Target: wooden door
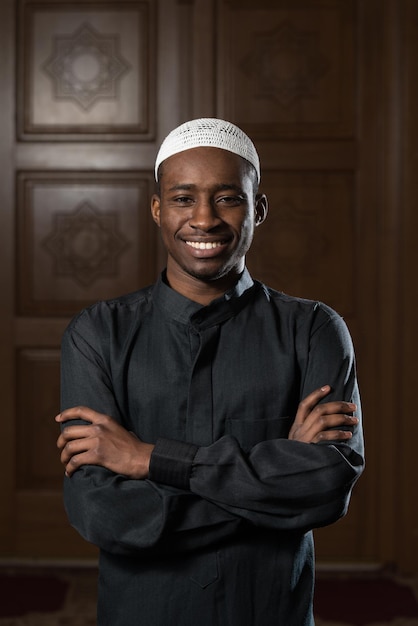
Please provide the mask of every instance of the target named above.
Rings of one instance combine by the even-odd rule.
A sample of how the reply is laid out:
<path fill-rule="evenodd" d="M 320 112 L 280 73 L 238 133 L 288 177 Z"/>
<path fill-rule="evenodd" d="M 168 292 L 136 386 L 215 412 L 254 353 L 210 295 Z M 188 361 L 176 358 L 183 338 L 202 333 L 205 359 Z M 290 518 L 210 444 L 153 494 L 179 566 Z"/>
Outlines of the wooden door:
<path fill-rule="evenodd" d="M 178 120 L 171 99 L 176 97 L 176 82 L 163 67 L 157 77 L 158 63 L 176 70 L 169 57 L 173 50 L 172 33 L 168 31 L 176 3 L 160 2 L 164 17 L 158 21 L 157 6 L 152 0 L 117 2 L 36 2 L 21 0 L 8 3 L 1 24 L 1 40 L 5 56 L 2 62 L 2 175 L 2 294 L 2 372 L 4 411 L 2 422 L 2 441 L 7 443 L 1 465 L 7 506 L 1 509 L 0 541 L 2 554 L 25 557 L 74 558 L 96 554 L 68 525 L 63 509 L 61 493 L 62 473 L 55 444 L 58 431 L 52 417 L 59 411 L 60 337 L 70 318 L 86 304 L 143 287 L 154 280 L 163 262 L 157 233 L 149 212 L 150 198 L 154 189 L 153 164 L 159 141 Z M 172 96 L 160 97 L 158 79 L 170 87 Z"/>
<path fill-rule="evenodd" d="M 288 293 L 324 300 L 344 315 L 355 340 L 365 417 L 368 469 L 355 490 L 349 515 L 335 525 L 316 533 L 318 560 L 322 563 L 396 564 L 411 569 L 416 561 L 393 538 L 405 529 L 405 544 L 414 533 L 414 523 L 402 526 L 396 515 L 401 440 L 392 416 L 399 406 L 396 372 L 406 365 L 397 348 L 400 231 L 407 241 L 409 208 L 401 228 L 397 212 L 400 184 L 399 115 L 406 115 L 395 95 L 401 49 L 415 68 L 406 43 L 398 37 L 407 13 L 392 0 L 174 0 L 79 1 L 6 0 L 2 3 L 0 74 L 1 85 L 0 154 L 0 272 L 3 301 L 0 309 L 2 402 L 0 476 L 6 506 L 0 509 L 0 555 L 59 558 L 89 557 L 96 553 L 69 528 L 61 504 L 61 469 L 55 448 L 57 430 L 52 418 L 59 406 L 59 342 L 70 316 L 90 302 L 129 291 L 152 281 L 163 264 L 164 255 L 149 216 L 149 197 L 153 189 L 153 163 L 159 142 L 173 126 L 191 117 L 220 116 L 240 125 L 255 139 L 262 161 L 262 189 L 268 194 L 271 206 L 267 222 L 259 229 L 247 263 L 255 276 Z M 403 459 L 402 476 L 412 464 L 412 453 Z M 402 510 L 410 511 L 406 490 L 402 490 Z M 415 193 L 411 172 L 408 181 L 411 203 Z M 411 14 L 413 3 L 403 0 Z M 408 437 L 407 424 L 401 434 Z"/>

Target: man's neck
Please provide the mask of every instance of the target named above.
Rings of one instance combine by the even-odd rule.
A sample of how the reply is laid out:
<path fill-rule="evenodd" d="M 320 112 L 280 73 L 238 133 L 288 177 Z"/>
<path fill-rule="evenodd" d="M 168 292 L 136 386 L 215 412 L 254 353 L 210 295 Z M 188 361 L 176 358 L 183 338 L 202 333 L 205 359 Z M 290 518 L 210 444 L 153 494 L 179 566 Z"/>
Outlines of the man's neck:
<path fill-rule="evenodd" d="M 214 300 L 222 296 L 234 286 L 239 278 L 239 276 L 229 276 L 212 281 L 206 281 L 188 276 L 183 278 L 181 275 L 171 275 L 167 271 L 166 280 L 170 287 L 185 297 L 204 306 L 208 305 Z"/>

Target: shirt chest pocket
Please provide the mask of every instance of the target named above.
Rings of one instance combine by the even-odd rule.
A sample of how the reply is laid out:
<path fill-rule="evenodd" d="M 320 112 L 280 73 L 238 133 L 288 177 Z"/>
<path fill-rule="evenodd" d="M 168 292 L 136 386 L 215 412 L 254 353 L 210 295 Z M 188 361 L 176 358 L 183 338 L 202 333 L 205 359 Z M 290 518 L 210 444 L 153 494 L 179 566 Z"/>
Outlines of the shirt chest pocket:
<path fill-rule="evenodd" d="M 257 444 L 264 441 L 281 438 L 288 438 L 289 431 L 293 420 L 292 416 L 286 416 L 282 417 L 277 417 L 251 420 L 231 419 L 227 419 L 225 426 L 226 434 L 233 436 L 237 439 L 242 449 L 248 451 Z"/>

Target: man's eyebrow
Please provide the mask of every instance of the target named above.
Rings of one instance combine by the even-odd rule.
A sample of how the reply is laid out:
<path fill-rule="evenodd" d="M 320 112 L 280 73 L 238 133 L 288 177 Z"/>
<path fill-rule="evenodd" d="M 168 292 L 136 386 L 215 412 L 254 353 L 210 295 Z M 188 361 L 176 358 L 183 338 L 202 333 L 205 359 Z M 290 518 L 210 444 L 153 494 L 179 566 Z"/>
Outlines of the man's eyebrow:
<path fill-rule="evenodd" d="M 244 194 L 244 192 L 242 188 L 238 185 L 232 184 L 228 184 L 224 183 L 226 184 L 220 184 L 216 186 L 215 185 L 215 190 L 218 191 L 226 191 L 231 190 L 229 191 L 234 191 L 240 194 Z"/>
<path fill-rule="evenodd" d="M 216 192 L 221 191 L 234 191 L 240 194 L 244 194 L 243 189 L 239 185 L 224 183 L 219 183 L 212 188 L 212 191 Z M 196 190 L 197 186 L 193 184 L 183 183 L 179 183 L 169 188 L 169 192 L 176 191 L 180 191 L 184 190 L 185 191 Z"/>
<path fill-rule="evenodd" d="M 191 190 L 195 188 L 196 186 L 192 184 L 182 183 L 178 184 L 177 184 L 169 188 L 169 191 L 190 190 Z"/>

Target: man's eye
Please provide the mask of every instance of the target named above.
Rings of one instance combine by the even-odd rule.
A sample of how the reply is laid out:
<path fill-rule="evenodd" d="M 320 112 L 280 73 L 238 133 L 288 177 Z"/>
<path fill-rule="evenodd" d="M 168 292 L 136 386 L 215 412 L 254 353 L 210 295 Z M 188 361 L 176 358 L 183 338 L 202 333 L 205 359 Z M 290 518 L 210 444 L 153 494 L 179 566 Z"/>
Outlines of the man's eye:
<path fill-rule="evenodd" d="M 246 199 L 242 196 L 223 196 L 219 198 L 218 198 L 217 202 L 219 203 L 226 204 L 232 206 L 236 206 L 242 204 L 245 200 Z"/>
<path fill-rule="evenodd" d="M 192 198 L 185 196 L 179 196 L 177 197 L 176 197 L 172 200 L 177 204 L 188 204 L 192 202 Z"/>

